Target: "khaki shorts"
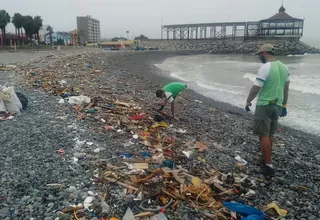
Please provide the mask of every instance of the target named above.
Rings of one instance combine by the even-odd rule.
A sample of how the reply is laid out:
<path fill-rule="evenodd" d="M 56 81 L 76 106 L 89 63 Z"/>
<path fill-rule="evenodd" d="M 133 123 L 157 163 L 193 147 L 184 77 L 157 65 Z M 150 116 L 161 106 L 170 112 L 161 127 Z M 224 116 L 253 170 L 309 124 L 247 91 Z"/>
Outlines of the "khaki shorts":
<path fill-rule="evenodd" d="M 253 132 L 255 135 L 262 136 L 272 136 L 276 132 L 278 124 L 278 120 L 280 116 L 283 108 L 277 105 L 273 104 L 272 105 L 260 106 L 256 106 L 255 114 L 254 117 Z"/>

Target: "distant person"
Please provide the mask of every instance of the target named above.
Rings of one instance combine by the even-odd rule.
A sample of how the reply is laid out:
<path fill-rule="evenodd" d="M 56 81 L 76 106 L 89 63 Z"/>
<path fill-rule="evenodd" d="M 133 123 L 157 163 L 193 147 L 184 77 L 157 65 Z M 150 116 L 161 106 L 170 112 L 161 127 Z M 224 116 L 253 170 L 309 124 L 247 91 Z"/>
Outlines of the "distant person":
<path fill-rule="evenodd" d="M 286 107 L 288 99 L 289 85 L 289 72 L 287 67 L 282 62 L 278 61 L 274 55 L 274 47 L 270 44 L 264 44 L 256 54 L 259 55 L 259 58 L 264 65 L 260 69 L 253 86 L 246 101 L 245 110 L 250 111 L 251 102 L 258 94 L 258 98 L 254 115 L 253 132 L 255 135 L 259 136 L 264 163 L 261 171 L 269 180 L 275 173 L 271 157 L 273 137 L 278 125 L 279 116 L 284 118 L 287 114 L 287 110 Z"/>
<path fill-rule="evenodd" d="M 161 90 L 157 90 L 155 95 L 159 98 L 164 98 L 163 102 L 161 104 L 159 111 L 162 111 L 167 103 L 171 103 L 171 111 L 173 116 L 175 120 L 179 121 L 180 119 L 180 115 L 181 107 L 185 99 L 186 91 L 187 86 L 183 83 L 179 82 L 173 82 L 164 86 Z"/>

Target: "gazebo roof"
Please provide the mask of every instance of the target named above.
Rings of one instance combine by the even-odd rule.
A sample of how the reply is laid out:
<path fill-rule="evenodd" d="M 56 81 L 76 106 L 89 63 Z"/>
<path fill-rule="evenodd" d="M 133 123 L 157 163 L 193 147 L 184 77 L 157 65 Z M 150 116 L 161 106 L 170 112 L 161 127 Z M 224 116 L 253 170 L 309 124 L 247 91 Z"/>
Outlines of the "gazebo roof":
<path fill-rule="evenodd" d="M 283 4 L 280 8 L 278 13 L 267 19 L 264 20 L 300 20 L 302 19 L 295 18 L 291 16 L 285 12 L 286 10 L 283 6 Z"/>

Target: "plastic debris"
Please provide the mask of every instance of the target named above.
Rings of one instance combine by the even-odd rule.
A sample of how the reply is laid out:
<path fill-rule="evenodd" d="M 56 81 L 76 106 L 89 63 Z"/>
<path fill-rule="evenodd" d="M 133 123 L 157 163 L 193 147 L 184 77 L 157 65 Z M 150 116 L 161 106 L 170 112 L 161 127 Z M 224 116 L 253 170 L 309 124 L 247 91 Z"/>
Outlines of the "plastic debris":
<path fill-rule="evenodd" d="M 90 98 L 86 96 L 81 95 L 79 96 L 75 96 L 69 97 L 69 104 L 73 105 L 77 105 L 88 104 L 92 101 L 91 100 Z"/>
<path fill-rule="evenodd" d="M 64 99 L 60 99 L 58 103 L 60 104 L 64 104 L 65 103 Z"/>
<path fill-rule="evenodd" d="M 151 126 L 151 128 L 155 128 L 160 127 L 168 128 L 168 124 L 164 122 L 160 122 L 158 123 L 157 123 Z"/>
<path fill-rule="evenodd" d="M 113 126 L 104 126 L 104 129 L 108 131 L 113 129 Z"/>
<path fill-rule="evenodd" d="M 147 118 L 147 115 L 145 113 L 141 113 L 141 114 L 135 116 L 129 117 L 129 120 L 139 120 Z"/>
<path fill-rule="evenodd" d="M 105 214 L 109 212 L 110 211 L 110 207 L 104 200 L 103 196 L 99 195 L 98 197 L 100 200 L 100 205 L 102 209 L 102 213 Z"/>
<path fill-rule="evenodd" d="M 93 202 L 95 198 L 92 196 L 87 197 L 84 201 L 84 204 L 83 205 L 85 209 L 90 209 L 88 208 L 92 205 L 92 201 Z"/>
<path fill-rule="evenodd" d="M 150 218 L 150 220 L 168 220 L 168 218 L 162 213 L 158 213 L 160 214 L 155 215 Z"/>
<path fill-rule="evenodd" d="M 178 131 L 176 132 L 183 134 L 187 133 L 187 130 L 182 129 L 178 129 Z"/>
<path fill-rule="evenodd" d="M 264 213 L 253 207 L 241 204 L 242 203 L 228 202 L 223 202 L 222 204 L 230 210 L 237 213 L 244 215 L 245 216 L 240 219 L 242 220 L 264 220 Z"/>
<path fill-rule="evenodd" d="M 188 158 L 190 158 L 193 152 L 191 151 L 182 151 L 183 154 Z"/>
<path fill-rule="evenodd" d="M 202 104 L 203 102 L 199 100 L 194 100 L 194 102 Z"/>
<path fill-rule="evenodd" d="M 263 210 L 265 211 L 263 212 L 269 211 L 267 210 L 274 209 L 277 213 L 278 215 L 282 217 L 286 217 L 286 216 L 288 212 L 287 210 L 283 209 L 280 208 L 276 203 L 272 202 L 272 203 L 267 204 L 267 208 Z"/>
<path fill-rule="evenodd" d="M 122 219 L 123 220 L 135 220 L 135 217 L 131 209 L 129 208 L 127 208 L 126 212 Z"/>
<path fill-rule="evenodd" d="M 247 161 L 246 161 L 243 159 L 238 155 L 234 158 L 237 160 L 237 161 L 244 165 L 247 165 Z"/>

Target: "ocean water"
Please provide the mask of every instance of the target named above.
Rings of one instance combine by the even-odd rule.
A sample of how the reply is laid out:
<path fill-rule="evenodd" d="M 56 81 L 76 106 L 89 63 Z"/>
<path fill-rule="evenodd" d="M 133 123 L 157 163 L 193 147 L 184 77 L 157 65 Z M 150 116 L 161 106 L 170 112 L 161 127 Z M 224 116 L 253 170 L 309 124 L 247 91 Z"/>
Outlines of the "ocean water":
<path fill-rule="evenodd" d="M 186 82 L 190 88 L 208 97 L 240 107 L 244 107 L 246 99 L 256 77 L 258 70 L 262 65 L 256 56 L 242 55 L 214 55 L 204 54 L 206 55 L 184 56 L 180 56 L 167 59 L 161 64 L 157 64 L 157 67 L 169 72 L 171 76 Z M 288 106 L 288 116 L 279 120 L 281 124 L 293 127 L 313 134 L 320 135 L 320 55 L 307 55 L 279 57 L 277 58 L 289 67 L 291 79 Z"/>

